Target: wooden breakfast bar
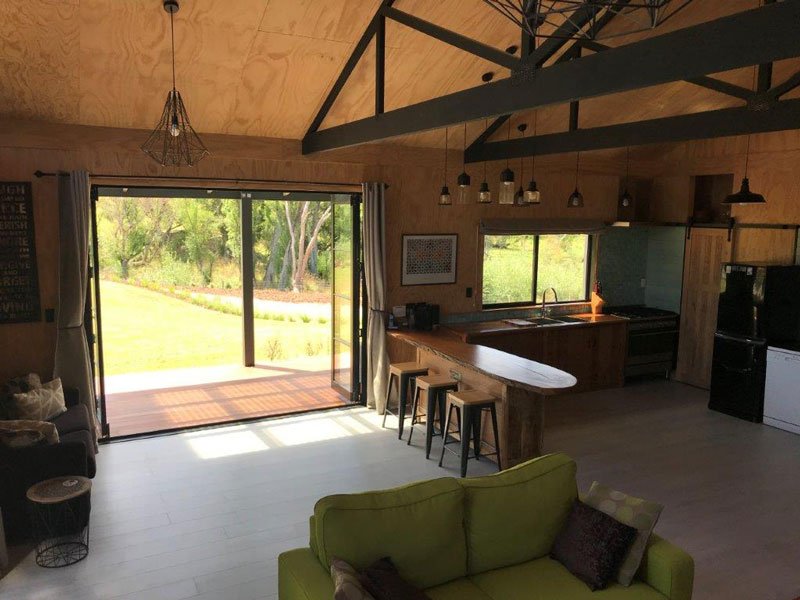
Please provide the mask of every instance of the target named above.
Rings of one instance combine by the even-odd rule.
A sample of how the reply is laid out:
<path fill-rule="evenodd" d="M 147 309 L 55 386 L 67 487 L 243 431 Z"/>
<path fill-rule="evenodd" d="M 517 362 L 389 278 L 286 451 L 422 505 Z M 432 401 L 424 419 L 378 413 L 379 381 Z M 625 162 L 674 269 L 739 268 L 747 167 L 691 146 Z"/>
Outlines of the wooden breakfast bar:
<path fill-rule="evenodd" d="M 387 334 L 395 340 L 411 345 L 416 350 L 416 360 L 437 374 L 448 375 L 459 381 L 461 389 L 480 389 L 497 397 L 501 459 L 504 466 L 512 466 L 542 454 L 545 405 L 545 397 L 557 394 L 576 385 L 577 380 L 573 375 L 550 366 L 482 345 L 468 343 L 451 330 L 441 328 L 435 331 L 391 331 Z M 483 439 L 494 445 L 491 427 L 482 426 Z"/>

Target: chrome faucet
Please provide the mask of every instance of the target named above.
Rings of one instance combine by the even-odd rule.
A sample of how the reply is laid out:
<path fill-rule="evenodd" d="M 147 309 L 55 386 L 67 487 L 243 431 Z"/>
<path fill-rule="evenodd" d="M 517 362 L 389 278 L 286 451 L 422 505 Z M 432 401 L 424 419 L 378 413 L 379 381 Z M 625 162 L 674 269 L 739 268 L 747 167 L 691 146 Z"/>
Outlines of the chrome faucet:
<path fill-rule="evenodd" d="M 554 287 L 549 287 L 543 291 L 542 298 L 542 316 L 548 316 L 552 310 L 552 306 L 548 311 L 546 299 L 548 291 L 552 291 L 554 298 L 554 302 L 557 303 L 558 301 L 558 296 L 556 291 Z"/>

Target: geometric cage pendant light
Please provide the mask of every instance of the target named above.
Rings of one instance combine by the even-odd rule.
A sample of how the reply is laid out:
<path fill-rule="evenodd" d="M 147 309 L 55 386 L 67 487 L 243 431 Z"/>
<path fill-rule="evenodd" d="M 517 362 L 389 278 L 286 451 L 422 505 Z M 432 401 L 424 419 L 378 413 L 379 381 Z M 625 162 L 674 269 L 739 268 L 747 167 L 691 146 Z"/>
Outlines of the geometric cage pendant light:
<path fill-rule="evenodd" d="M 141 148 L 148 155 L 162 166 L 193 166 L 209 153 L 190 123 L 186 109 L 180 94 L 176 88 L 175 73 L 174 15 L 179 9 L 178 0 L 163 0 L 163 6 L 165 11 L 169 13 L 172 45 L 172 75 L 173 83 L 172 90 L 168 92 L 166 102 L 159 122 Z"/>

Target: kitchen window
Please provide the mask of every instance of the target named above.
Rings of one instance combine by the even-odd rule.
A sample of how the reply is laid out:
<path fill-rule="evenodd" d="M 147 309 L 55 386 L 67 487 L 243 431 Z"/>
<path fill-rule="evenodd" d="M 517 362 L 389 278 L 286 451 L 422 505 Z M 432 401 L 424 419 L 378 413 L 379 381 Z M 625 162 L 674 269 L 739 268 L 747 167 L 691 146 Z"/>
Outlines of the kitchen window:
<path fill-rule="evenodd" d="M 559 302 L 587 301 L 589 296 L 589 287 L 591 236 L 587 234 L 528 234 L 484 235 L 482 299 L 483 307 L 524 306 L 541 303 L 543 291 L 551 287 L 556 290 Z M 553 297 L 549 293 L 547 302 L 553 302 Z"/>

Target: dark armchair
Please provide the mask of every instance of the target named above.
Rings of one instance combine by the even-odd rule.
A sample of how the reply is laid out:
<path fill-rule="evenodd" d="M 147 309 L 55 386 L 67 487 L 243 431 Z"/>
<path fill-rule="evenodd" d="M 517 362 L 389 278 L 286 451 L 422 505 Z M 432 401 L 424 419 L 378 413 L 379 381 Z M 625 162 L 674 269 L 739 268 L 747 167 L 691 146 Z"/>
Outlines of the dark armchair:
<path fill-rule="evenodd" d="M 51 420 L 59 431 L 59 444 L 43 445 L 13 449 L 0 445 L 0 503 L 7 538 L 11 541 L 23 539 L 29 535 L 29 525 L 26 504 L 26 491 L 32 484 L 49 478 L 66 475 L 79 475 L 93 478 L 96 471 L 95 450 L 90 428 L 89 416 L 85 406 L 80 403 L 77 390 L 66 387 L 64 391 L 67 411 Z M 88 517 L 89 500 L 87 495 L 82 508 Z"/>

